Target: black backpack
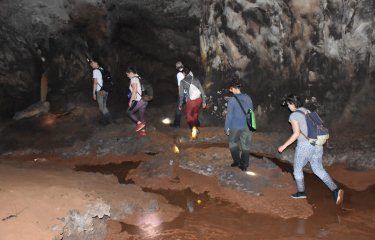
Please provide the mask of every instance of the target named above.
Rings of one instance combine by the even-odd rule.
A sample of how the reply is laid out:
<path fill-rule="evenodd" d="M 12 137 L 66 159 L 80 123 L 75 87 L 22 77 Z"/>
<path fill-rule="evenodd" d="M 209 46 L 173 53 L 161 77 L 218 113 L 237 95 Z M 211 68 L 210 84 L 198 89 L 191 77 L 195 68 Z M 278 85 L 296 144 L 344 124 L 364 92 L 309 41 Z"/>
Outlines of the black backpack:
<path fill-rule="evenodd" d="M 151 101 L 153 98 L 153 88 L 151 84 L 146 79 L 139 77 L 139 79 L 141 87 L 142 95 L 142 99 L 145 101 Z"/>
<path fill-rule="evenodd" d="M 99 69 L 102 75 L 103 82 L 103 86 L 101 86 L 101 90 L 103 90 L 107 92 L 111 92 L 113 91 L 114 83 L 112 78 L 110 72 L 99 66 L 98 71 Z"/>

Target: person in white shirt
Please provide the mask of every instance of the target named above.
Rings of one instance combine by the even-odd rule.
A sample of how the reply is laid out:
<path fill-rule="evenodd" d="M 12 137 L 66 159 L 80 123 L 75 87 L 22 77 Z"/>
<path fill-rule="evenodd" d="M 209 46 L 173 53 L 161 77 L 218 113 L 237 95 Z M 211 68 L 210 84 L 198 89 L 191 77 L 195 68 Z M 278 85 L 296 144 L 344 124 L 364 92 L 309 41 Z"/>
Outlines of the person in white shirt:
<path fill-rule="evenodd" d="M 103 83 L 103 77 L 101 72 L 99 69 L 100 67 L 98 61 L 95 59 L 90 59 L 89 62 L 90 66 L 93 70 L 93 82 L 92 95 L 93 99 L 97 102 L 99 106 L 99 110 L 102 116 L 101 117 L 101 123 L 105 125 L 106 125 L 112 122 L 112 119 L 109 111 L 106 105 L 107 105 L 108 92 L 107 92 L 102 89 Z"/>
<path fill-rule="evenodd" d="M 180 128 L 180 125 L 182 114 L 182 112 L 178 105 L 179 100 L 181 96 L 179 91 L 181 80 L 185 78 L 185 76 L 183 72 L 184 68 L 183 62 L 179 61 L 175 63 L 177 64 L 176 65 L 177 75 L 176 75 L 178 91 L 179 93 L 177 104 L 177 108 L 176 109 L 174 122 L 169 125 L 172 127 Z M 184 93 L 183 99 L 183 104 L 187 103 L 186 102 L 186 93 Z M 190 74 L 193 78 L 193 73 L 190 70 L 189 76 Z M 199 122 L 198 120 L 198 125 L 200 125 Z"/>

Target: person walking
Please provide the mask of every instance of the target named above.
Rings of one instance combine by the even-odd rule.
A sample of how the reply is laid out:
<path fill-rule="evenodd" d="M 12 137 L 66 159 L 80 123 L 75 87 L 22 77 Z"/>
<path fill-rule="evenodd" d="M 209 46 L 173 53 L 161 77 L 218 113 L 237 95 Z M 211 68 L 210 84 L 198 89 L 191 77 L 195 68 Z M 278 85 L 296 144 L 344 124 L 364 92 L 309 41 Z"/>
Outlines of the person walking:
<path fill-rule="evenodd" d="M 182 115 L 182 109 L 179 108 L 179 100 L 181 96 L 180 95 L 179 89 L 181 81 L 181 80 L 185 78 L 185 76 L 183 72 L 184 66 L 182 62 L 181 61 L 177 61 L 176 64 L 177 75 L 176 75 L 178 90 L 179 96 L 178 96 L 176 112 L 175 113 L 175 117 L 173 123 L 170 124 L 171 127 L 179 128 L 180 126 L 181 119 Z M 186 93 L 183 93 L 183 106 L 186 102 Z M 193 78 L 193 74 L 190 70 L 189 75 L 191 75 Z"/>
<path fill-rule="evenodd" d="M 289 117 L 289 122 L 292 128 L 292 134 L 282 145 L 278 147 L 278 151 L 281 153 L 290 145 L 297 140 L 297 145 L 295 151 L 293 167 L 293 173 L 297 188 L 297 192 L 291 195 L 292 198 L 306 198 L 303 169 L 305 165 L 309 162 L 314 173 L 316 175 L 320 178 L 331 191 L 335 202 L 338 205 L 342 203 L 344 194 L 344 191 L 337 186 L 324 168 L 322 163 L 323 151 L 323 145 L 311 145 L 306 137 L 307 135 L 307 125 L 305 117 L 300 111 L 305 113 L 309 110 L 302 106 L 299 96 L 291 94 L 282 100 L 282 106 L 287 106 L 291 113 Z"/>
<path fill-rule="evenodd" d="M 104 85 L 102 72 L 100 71 L 101 67 L 99 65 L 98 60 L 94 59 L 89 59 L 89 62 L 90 66 L 93 70 L 93 79 L 92 96 L 94 100 L 98 102 L 99 109 L 101 116 L 101 123 L 105 125 L 106 125 L 112 122 L 112 119 L 109 111 L 107 107 L 108 92 L 103 89 L 103 83 Z"/>
<path fill-rule="evenodd" d="M 143 100 L 142 97 L 142 91 L 139 76 L 135 67 L 128 67 L 126 71 L 127 76 L 130 80 L 129 91 L 130 89 L 130 98 L 128 104 L 128 108 L 127 113 L 131 120 L 135 123 L 136 123 L 136 127 L 135 131 L 138 132 L 142 130 L 146 127 L 145 115 L 145 111 L 148 104 L 148 102 Z M 138 113 L 139 117 L 135 114 Z"/>
<path fill-rule="evenodd" d="M 181 112 L 185 97 L 186 99 L 186 119 L 189 126 L 192 131 L 194 137 L 198 132 L 198 117 L 201 104 L 204 109 L 206 106 L 206 97 L 203 89 L 199 80 L 191 75 L 191 70 L 186 66 L 183 70 L 184 78 L 181 80 L 179 88 L 179 100 L 178 107 Z"/>
<path fill-rule="evenodd" d="M 246 116 L 240 105 L 241 104 L 244 110 L 253 109 L 253 104 L 252 100 L 248 94 L 241 93 L 241 84 L 237 79 L 233 79 L 230 84 L 229 90 L 233 95 L 228 101 L 227 111 L 224 128 L 225 133 L 228 137 L 228 142 L 229 148 L 233 161 L 230 167 L 239 167 L 242 171 L 246 171 L 249 166 L 250 150 L 250 145 L 252 138 L 252 133 L 247 125 Z"/>

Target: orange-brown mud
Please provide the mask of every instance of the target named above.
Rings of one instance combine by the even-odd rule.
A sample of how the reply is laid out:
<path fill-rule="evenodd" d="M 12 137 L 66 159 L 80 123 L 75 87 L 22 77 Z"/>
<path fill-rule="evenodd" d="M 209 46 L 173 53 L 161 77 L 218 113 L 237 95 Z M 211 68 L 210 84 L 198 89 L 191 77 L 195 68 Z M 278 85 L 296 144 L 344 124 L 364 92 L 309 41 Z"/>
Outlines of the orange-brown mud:
<path fill-rule="evenodd" d="M 91 219 L 87 230 L 96 229 L 96 235 L 89 239 L 187 239 L 375 239 L 375 171 L 349 171 L 345 165 L 333 165 L 325 168 L 345 191 L 344 203 L 338 207 L 334 204 L 330 192 L 318 178 L 310 173 L 305 172 L 307 199 L 294 200 L 288 196 L 295 191 L 290 164 L 277 160 L 270 152 L 262 153 L 258 151 L 253 153 L 250 168 L 254 176 L 229 167 L 231 160 L 221 128 L 202 127 L 198 140 L 191 141 L 188 129 L 172 129 L 159 123 L 160 119 L 152 119 L 146 137 L 139 137 L 133 131 L 133 126 L 120 117 L 116 124 L 105 127 L 97 127 L 93 124 L 82 124 L 71 116 L 54 119 L 53 127 L 32 127 L 35 122 L 26 121 L 3 129 L 10 141 L 3 142 L 9 150 L 0 155 L 0 239 L 8 240 L 31 239 L 86 239 L 84 235 L 68 234 L 68 215 L 75 211 Z M 275 147 L 279 142 L 278 134 L 257 132 L 253 141 Z M 100 146 L 95 145 L 99 139 L 109 139 L 123 147 L 116 152 L 95 152 Z M 172 153 L 173 143 L 180 147 L 180 154 Z M 92 213 L 100 204 L 105 208 L 101 213 Z M 254 191 L 243 189 L 248 182 Z M 237 179 L 237 185 L 231 185 L 233 179 Z M 94 145 L 85 145 L 88 141 Z M 100 220 L 104 225 L 96 224 Z M 224 182 L 222 176 L 228 177 Z"/>

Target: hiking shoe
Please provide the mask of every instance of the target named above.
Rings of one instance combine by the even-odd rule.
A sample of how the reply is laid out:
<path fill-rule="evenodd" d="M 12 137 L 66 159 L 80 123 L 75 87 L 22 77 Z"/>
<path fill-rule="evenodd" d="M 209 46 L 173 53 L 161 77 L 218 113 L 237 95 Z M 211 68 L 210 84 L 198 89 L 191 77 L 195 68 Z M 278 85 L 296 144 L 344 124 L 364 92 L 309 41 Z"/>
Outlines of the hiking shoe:
<path fill-rule="evenodd" d="M 141 123 L 139 124 L 137 124 L 136 128 L 136 132 L 137 132 L 143 129 L 144 127 L 145 129 L 145 124 Z"/>
<path fill-rule="evenodd" d="M 297 193 L 291 194 L 291 197 L 297 199 L 302 198 L 306 198 L 307 197 L 305 193 L 306 192 L 295 192 Z"/>
<path fill-rule="evenodd" d="M 246 172 L 247 171 L 247 167 L 241 166 L 239 166 L 239 167 L 241 171 L 245 171 Z"/>
<path fill-rule="evenodd" d="M 341 189 L 334 189 L 336 190 L 332 191 L 334 200 L 335 200 L 336 205 L 340 205 L 342 203 L 344 195 L 344 191 Z"/>

